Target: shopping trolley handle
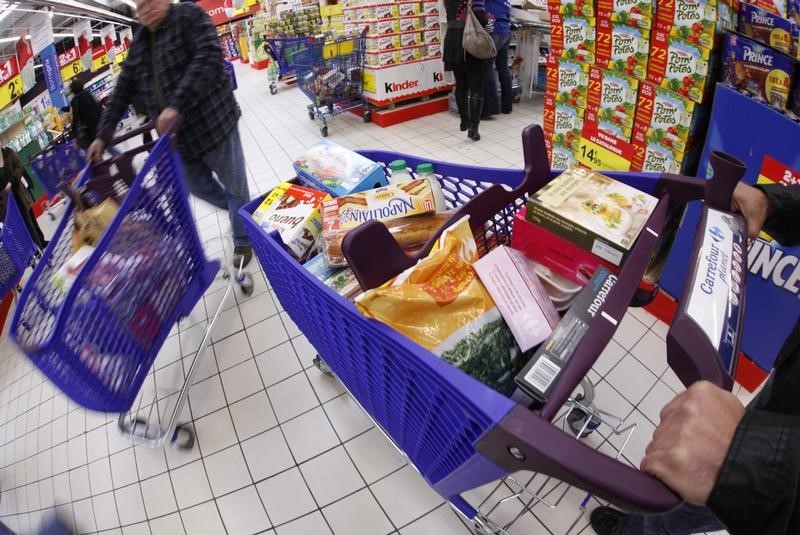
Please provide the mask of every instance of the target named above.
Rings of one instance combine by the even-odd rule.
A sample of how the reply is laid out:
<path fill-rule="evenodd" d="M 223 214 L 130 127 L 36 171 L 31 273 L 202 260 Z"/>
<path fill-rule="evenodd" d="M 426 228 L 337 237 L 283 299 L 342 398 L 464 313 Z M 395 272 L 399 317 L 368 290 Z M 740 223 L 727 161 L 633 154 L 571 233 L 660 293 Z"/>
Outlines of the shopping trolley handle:
<path fill-rule="evenodd" d="M 518 404 L 494 427 L 478 440 L 475 447 L 480 453 L 510 473 L 524 470 L 547 474 L 576 487 L 580 488 L 629 511 L 647 513 L 662 513 L 675 508 L 682 502 L 681 498 L 658 479 L 602 452 L 597 450 L 554 425 L 546 419 Z"/>

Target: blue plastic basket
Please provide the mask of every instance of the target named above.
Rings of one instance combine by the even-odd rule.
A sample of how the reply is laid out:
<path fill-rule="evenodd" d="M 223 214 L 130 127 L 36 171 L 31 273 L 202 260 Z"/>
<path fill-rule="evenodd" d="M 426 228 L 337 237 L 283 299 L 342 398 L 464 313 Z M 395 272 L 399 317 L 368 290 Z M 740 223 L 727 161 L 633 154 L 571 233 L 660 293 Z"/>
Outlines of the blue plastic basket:
<path fill-rule="evenodd" d="M 267 234 L 250 216 L 262 201 L 260 197 L 240 210 L 257 256 L 277 296 L 288 313 L 337 376 L 370 415 L 405 453 L 433 488 L 471 518 L 476 512 L 458 495 L 508 474 L 476 450 L 475 443 L 488 431 L 496 426 L 518 404 L 464 373 L 384 324 L 365 317 L 354 306 L 319 281 L 285 251 L 278 233 Z M 449 208 L 459 207 L 493 184 L 503 184 L 513 188 L 523 183 L 523 170 L 481 168 L 426 160 L 403 154 L 380 151 L 358 151 L 364 156 L 383 165 L 398 159 L 405 160 L 411 169 L 426 161 L 433 164 Z M 518 199 L 490 219 L 494 246 L 509 241 L 514 215 L 525 199 Z M 654 189 L 657 177 L 652 174 L 609 174 L 647 193 Z"/>
<path fill-rule="evenodd" d="M 36 176 L 44 186 L 49 196 L 52 197 L 60 193 L 60 184 L 72 181 L 86 164 L 85 152 L 70 142 L 64 142 L 47 148 L 31 161 L 31 166 Z"/>
<path fill-rule="evenodd" d="M 13 196 L 9 193 L 5 198 L 6 206 L 2 229 L 0 229 L 0 298 L 6 295 L 19 281 L 24 271 L 31 263 L 37 253 L 37 249 Z"/>
<path fill-rule="evenodd" d="M 267 45 L 271 54 L 277 63 L 279 70 L 279 80 L 295 74 L 295 66 L 294 59 L 297 52 L 308 49 L 311 38 L 307 37 L 292 37 L 290 38 L 271 38 L 267 39 Z"/>
<path fill-rule="evenodd" d="M 128 186 L 122 179 L 115 180 L 101 196 L 112 195 L 121 201 L 118 213 L 68 291 L 59 290 L 51 282 L 51 278 L 71 256 L 71 244 L 75 218 L 74 207 L 70 204 L 49 247 L 23 292 L 12 322 L 11 336 L 37 367 L 78 404 L 97 411 L 124 412 L 131 407 L 154 359 L 172 327 L 180 317 L 188 315 L 215 277 L 219 264 L 207 261 L 199 240 L 189 205 L 182 164 L 171 148 L 169 135 L 156 143 L 141 170 Z M 94 179 L 91 167 L 79 179 L 82 186 Z M 95 195 L 83 194 L 93 205 L 100 199 Z"/>

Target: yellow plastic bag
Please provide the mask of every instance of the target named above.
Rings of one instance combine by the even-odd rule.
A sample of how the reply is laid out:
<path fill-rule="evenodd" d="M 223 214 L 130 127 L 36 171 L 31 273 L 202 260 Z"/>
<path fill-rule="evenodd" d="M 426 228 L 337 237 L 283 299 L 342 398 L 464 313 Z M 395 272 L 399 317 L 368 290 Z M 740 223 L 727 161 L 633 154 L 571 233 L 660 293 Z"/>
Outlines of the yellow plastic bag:
<path fill-rule="evenodd" d="M 468 223 L 467 216 L 445 231 L 428 256 L 383 286 L 363 293 L 356 300 L 357 306 L 367 316 L 386 323 L 406 336 L 492 388 L 505 393 L 512 389 L 514 376 L 531 354 L 522 355 L 507 325 L 472 267 L 472 263 L 478 259 L 477 247 Z"/>

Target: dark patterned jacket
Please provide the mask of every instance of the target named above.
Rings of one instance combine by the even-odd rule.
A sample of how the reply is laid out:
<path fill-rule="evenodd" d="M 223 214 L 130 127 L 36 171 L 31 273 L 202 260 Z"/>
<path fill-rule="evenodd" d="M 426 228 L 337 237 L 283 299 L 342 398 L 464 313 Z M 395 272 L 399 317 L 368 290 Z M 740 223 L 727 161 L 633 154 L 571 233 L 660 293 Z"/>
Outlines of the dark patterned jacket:
<path fill-rule="evenodd" d="M 138 98 L 150 118 L 156 119 L 164 108 L 172 107 L 184 116 L 178 133 L 178 143 L 181 154 L 184 158 L 198 159 L 221 144 L 234 128 L 241 113 L 233 95 L 230 76 L 225 69 L 219 40 L 212 22 L 203 10 L 193 3 L 172 4 L 165 18 L 154 32 L 142 26 L 137 31 L 110 101 L 101 119 L 98 137 L 107 142 L 111 139 L 115 127 L 128 105 Z"/>

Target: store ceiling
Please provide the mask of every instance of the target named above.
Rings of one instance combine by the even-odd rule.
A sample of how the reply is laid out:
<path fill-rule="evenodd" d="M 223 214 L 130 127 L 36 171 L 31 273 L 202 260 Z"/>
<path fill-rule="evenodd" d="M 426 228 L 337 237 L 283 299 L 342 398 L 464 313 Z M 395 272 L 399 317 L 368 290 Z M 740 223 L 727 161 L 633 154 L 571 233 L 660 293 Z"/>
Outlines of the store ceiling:
<path fill-rule="evenodd" d="M 118 30 L 135 22 L 135 0 L 0 0 L 0 58 L 4 60 L 15 53 L 15 42 L 23 32 L 27 32 L 33 16 L 40 11 L 51 11 L 54 35 L 58 52 L 62 52 L 67 48 L 72 46 L 73 23 L 82 18 L 88 18 L 97 37 L 102 26 L 114 22 Z"/>

